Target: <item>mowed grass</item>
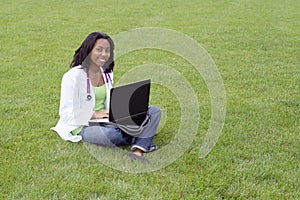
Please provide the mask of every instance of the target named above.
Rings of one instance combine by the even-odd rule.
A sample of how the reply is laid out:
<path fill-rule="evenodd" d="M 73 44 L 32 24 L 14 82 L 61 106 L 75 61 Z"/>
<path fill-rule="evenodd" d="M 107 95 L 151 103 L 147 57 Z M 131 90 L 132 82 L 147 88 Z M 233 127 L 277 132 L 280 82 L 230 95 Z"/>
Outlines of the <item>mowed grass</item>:
<path fill-rule="evenodd" d="M 0 174 L 0 199 L 299 199 L 300 129 L 299 125 L 300 107 L 300 69 L 299 65 L 300 55 L 300 1 L 294 1 L 169 1 L 66 1 L 14 1 L 2 0 L 1 5 L 0 88 L 1 133 Z M 190 82 L 198 97 L 201 114 L 197 135 L 189 149 L 178 159 L 170 165 L 153 172 L 135 174 L 117 170 L 103 164 L 90 154 L 84 144 L 64 142 L 50 129 L 58 121 L 58 111 L 61 76 L 67 71 L 74 51 L 91 31 L 102 31 L 112 35 L 135 28 L 158 27 L 172 29 L 193 38 L 202 45 L 214 60 L 222 77 L 226 90 L 227 105 L 226 118 L 222 135 L 213 150 L 203 159 L 199 158 L 200 148 L 209 126 L 211 112 L 210 97 L 205 83 L 188 62 L 169 53 L 150 49 L 129 53 L 116 61 L 115 77 L 116 81 L 129 70 L 136 66 L 148 63 L 160 63 L 171 67 L 178 71 Z M 154 85 L 151 91 L 151 104 L 159 105 L 168 112 L 167 118 L 155 141 L 161 148 L 170 143 L 178 126 L 179 105 L 174 94 L 166 88 Z"/>

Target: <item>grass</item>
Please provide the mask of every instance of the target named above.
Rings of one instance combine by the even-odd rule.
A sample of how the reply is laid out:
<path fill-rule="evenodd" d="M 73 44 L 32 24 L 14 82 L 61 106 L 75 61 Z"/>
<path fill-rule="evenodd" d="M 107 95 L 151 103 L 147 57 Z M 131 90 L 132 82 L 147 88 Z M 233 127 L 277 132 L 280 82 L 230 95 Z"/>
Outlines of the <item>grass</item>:
<path fill-rule="evenodd" d="M 1 0 L 1 37 L 0 56 L 2 63 L 0 70 L 1 151 L 0 158 L 0 199 L 299 199 L 299 173 L 300 150 L 299 133 L 300 99 L 299 90 L 300 30 L 299 17 L 300 3 L 296 1 L 228 1 L 105 1 L 37 1 L 19 0 L 13 1 Z M 74 51 L 91 31 L 102 31 L 112 35 L 134 28 L 157 27 L 172 29 L 193 38 L 203 46 L 214 60 L 222 77 L 226 89 L 227 105 L 226 122 L 223 129 L 223 133 L 213 150 L 203 159 L 199 159 L 199 148 L 204 138 L 210 122 L 211 108 L 208 90 L 203 79 L 195 74 L 189 63 L 166 52 L 147 50 L 133 52 L 118 59 L 115 74 L 116 80 L 133 67 L 147 63 L 159 63 L 167 65 L 180 72 L 192 85 L 197 95 L 201 116 L 198 132 L 190 148 L 181 157 L 171 164 L 156 171 L 136 174 L 119 171 L 101 163 L 92 155 L 82 143 L 75 144 L 62 141 L 50 129 L 58 120 L 59 95 L 61 75 L 67 71 Z M 154 84 L 150 103 L 162 106 L 168 113 L 165 125 L 155 139 L 156 143 L 163 147 L 171 141 L 178 126 L 178 103 L 173 93 L 166 88 Z"/>

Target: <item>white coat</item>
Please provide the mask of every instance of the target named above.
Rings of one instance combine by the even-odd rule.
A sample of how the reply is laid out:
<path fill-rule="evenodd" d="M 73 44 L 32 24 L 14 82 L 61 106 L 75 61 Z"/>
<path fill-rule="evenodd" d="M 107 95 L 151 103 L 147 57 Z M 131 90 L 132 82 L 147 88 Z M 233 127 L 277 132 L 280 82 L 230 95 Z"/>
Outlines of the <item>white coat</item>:
<path fill-rule="evenodd" d="M 95 95 L 90 81 L 89 80 L 90 88 L 90 94 L 92 97 L 89 101 L 87 98 L 87 75 L 85 71 L 79 66 L 71 68 L 68 72 L 66 72 L 63 76 L 61 83 L 61 96 L 60 101 L 59 114 L 60 118 L 56 126 L 51 128 L 52 130 L 56 131 L 61 138 L 68 141 L 77 142 L 81 141 L 82 137 L 79 135 L 72 135 L 70 132 L 81 126 L 84 125 L 88 126 L 88 122 L 92 116 L 95 103 Z M 105 107 L 109 110 L 110 90 L 112 88 L 113 80 L 113 73 L 109 73 L 107 79 L 101 67 L 101 70 L 106 87 L 106 96 Z"/>

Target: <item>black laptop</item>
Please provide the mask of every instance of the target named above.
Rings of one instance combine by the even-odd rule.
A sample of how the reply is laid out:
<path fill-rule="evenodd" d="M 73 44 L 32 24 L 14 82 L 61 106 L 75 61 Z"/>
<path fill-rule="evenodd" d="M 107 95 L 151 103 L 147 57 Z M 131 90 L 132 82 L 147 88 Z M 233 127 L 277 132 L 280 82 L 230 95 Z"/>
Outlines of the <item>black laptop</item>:
<path fill-rule="evenodd" d="M 90 125 L 115 123 L 125 125 L 136 125 L 140 126 L 144 121 L 146 117 L 148 109 L 149 103 L 150 87 L 151 79 L 146 79 L 148 80 L 144 80 L 123 85 L 115 87 L 110 90 L 109 114 L 109 118 L 99 119 L 94 119 L 90 120 Z"/>

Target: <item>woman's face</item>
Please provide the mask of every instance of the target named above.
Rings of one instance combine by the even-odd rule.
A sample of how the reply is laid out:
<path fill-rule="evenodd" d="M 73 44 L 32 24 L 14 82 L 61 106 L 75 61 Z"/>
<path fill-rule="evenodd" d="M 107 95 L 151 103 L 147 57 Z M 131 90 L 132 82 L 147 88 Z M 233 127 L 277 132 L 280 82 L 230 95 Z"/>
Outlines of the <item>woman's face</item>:
<path fill-rule="evenodd" d="M 91 52 L 91 57 L 90 55 L 91 62 L 90 64 L 96 67 L 101 67 L 109 60 L 110 56 L 110 45 L 107 39 L 106 39 L 100 38 L 102 39 L 98 39 L 94 45 L 94 46 Z"/>

